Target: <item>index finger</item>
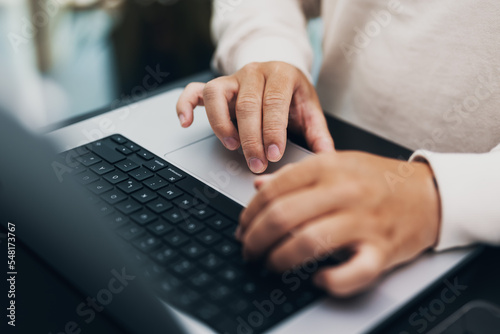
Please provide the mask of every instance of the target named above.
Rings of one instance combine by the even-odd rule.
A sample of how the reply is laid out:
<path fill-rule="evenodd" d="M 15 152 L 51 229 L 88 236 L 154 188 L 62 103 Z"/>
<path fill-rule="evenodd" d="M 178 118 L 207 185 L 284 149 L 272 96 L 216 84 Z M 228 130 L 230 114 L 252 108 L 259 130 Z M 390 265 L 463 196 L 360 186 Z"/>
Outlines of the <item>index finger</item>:
<path fill-rule="evenodd" d="M 301 188 L 309 186 L 315 183 L 317 179 L 317 174 L 315 171 L 317 167 L 317 156 L 314 156 L 297 163 L 290 167 L 281 169 L 273 175 L 273 177 L 266 183 L 261 186 L 258 192 L 247 207 L 242 213 L 240 217 L 240 230 L 242 234 L 246 230 L 258 213 L 272 202 L 278 197 L 293 191 L 298 188 Z"/>

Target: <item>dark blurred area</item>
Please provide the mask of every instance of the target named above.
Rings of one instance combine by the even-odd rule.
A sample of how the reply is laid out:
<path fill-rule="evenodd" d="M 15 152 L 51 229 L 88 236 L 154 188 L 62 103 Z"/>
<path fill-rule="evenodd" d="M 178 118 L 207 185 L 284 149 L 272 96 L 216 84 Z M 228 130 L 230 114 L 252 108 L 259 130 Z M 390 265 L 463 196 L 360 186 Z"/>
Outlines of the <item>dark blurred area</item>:
<path fill-rule="evenodd" d="M 210 33 L 212 1 L 206 0 L 44 0 L 0 1 L 0 35 L 7 37 L 0 40 L 0 105 L 9 110 L 16 110 L 15 115 L 26 125 L 38 128 L 73 118 L 95 110 L 114 107 L 130 102 L 136 102 L 176 82 L 175 87 L 180 86 L 191 76 L 209 72 L 211 59 L 214 49 Z M 161 72 L 160 76 L 151 74 Z"/>
<path fill-rule="evenodd" d="M 135 86 L 142 85 L 146 67 L 154 68 L 158 66 L 170 75 L 159 85 L 163 86 L 180 79 L 208 69 L 214 48 L 210 35 L 211 1 L 203 0 L 169 0 L 148 5 L 144 5 L 136 1 L 128 1 L 123 5 L 121 22 L 115 29 L 112 35 L 112 39 L 115 49 L 114 55 L 116 62 L 119 94 L 129 94 Z"/>

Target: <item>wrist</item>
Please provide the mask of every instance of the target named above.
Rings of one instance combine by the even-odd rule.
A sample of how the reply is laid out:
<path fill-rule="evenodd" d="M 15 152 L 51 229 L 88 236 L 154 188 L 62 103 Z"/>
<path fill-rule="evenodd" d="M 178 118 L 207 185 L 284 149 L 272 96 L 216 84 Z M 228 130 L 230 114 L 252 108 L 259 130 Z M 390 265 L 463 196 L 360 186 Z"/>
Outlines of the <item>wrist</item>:
<path fill-rule="evenodd" d="M 420 205 L 421 209 L 422 224 L 425 226 L 425 249 L 433 248 L 438 244 L 441 218 L 441 203 L 438 186 L 432 169 L 426 161 L 419 161 L 414 163 L 417 169 L 420 177 L 419 182 L 422 192 L 422 197 Z"/>

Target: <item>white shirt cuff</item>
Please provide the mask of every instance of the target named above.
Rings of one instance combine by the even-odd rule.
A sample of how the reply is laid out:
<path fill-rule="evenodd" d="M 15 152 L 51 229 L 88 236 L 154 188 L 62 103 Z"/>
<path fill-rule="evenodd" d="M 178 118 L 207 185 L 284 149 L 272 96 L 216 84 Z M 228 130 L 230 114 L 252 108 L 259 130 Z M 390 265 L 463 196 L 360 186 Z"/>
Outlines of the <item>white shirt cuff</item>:
<path fill-rule="evenodd" d="M 423 150 L 418 150 L 411 156 L 410 161 L 423 160 L 428 162 L 434 173 L 439 190 L 441 202 L 441 223 L 439 240 L 434 249 L 441 250 L 470 245 L 476 243 L 500 244 L 500 151 L 481 154 L 435 153 Z"/>

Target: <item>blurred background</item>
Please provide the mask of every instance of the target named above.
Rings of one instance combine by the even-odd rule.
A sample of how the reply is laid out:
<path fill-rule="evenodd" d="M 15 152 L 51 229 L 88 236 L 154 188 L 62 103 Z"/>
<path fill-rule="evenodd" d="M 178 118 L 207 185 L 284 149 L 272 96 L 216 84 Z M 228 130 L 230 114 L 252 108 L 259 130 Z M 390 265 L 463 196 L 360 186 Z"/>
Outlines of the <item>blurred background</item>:
<path fill-rule="evenodd" d="M 183 86 L 191 81 L 208 81 L 214 74 L 209 67 L 214 47 L 210 33 L 210 21 L 212 10 L 212 1 L 206 0 L 0 0 L 0 104 L 10 110 L 15 109 L 16 116 L 29 127 L 38 127 L 56 123 L 98 109 L 116 107 L 125 103 L 131 103 L 157 91 Z M 321 22 L 316 20 L 310 23 L 310 36 L 317 52 L 314 73 L 316 77 L 320 62 Z"/>

